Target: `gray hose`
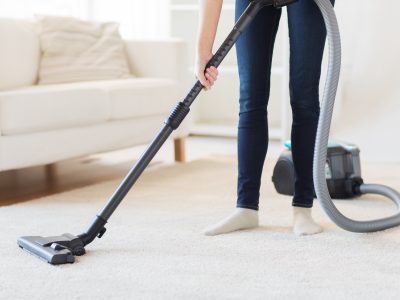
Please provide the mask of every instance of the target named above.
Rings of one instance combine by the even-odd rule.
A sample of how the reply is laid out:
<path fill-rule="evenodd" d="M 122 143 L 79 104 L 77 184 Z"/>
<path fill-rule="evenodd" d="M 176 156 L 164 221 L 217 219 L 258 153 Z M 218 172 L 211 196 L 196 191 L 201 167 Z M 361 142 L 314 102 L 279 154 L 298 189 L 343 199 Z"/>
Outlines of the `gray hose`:
<path fill-rule="evenodd" d="M 361 184 L 360 189 L 361 193 L 366 194 L 376 194 L 384 196 L 391 199 L 397 206 L 400 210 L 400 193 L 395 190 L 392 188 L 383 185 L 375 184 Z"/>
<path fill-rule="evenodd" d="M 335 224 L 344 229 L 353 232 L 372 232 L 386 229 L 400 225 L 400 212 L 393 216 L 385 218 L 368 221 L 356 221 L 348 218 L 341 213 L 335 206 L 330 196 L 327 185 L 325 174 L 325 168 L 330 127 L 339 78 L 341 63 L 341 45 L 340 34 L 336 17 L 332 4 L 329 0 L 314 0 L 320 9 L 324 19 L 327 31 L 327 35 L 329 42 L 329 54 L 328 75 L 326 80 L 324 94 L 321 103 L 321 108 L 315 145 L 313 168 L 313 176 L 315 192 L 325 212 L 328 216 Z M 383 195 L 393 200 L 400 209 L 400 194 L 396 191 L 386 186 L 369 184 L 364 184 L 360 186 L 361 193 L 370 193 Z"/>

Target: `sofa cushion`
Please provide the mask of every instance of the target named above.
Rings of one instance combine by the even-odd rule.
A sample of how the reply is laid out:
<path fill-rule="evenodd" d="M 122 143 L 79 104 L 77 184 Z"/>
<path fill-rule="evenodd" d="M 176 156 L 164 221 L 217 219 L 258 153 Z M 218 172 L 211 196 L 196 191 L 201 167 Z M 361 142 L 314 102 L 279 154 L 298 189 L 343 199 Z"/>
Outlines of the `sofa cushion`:
<path fill-rule="evenodd" d="M 37 78 L 39 60 L 40 54 L 38 37 L 35 32 L 33 22 L 18 20 L 5 19 L 1 18 L 0 21 L 0 39 L 1 43 L 0 50 L 0 90 L 4 90 L 14 88 L 25 86 L 28 86 L 36 82 Z"/>
<path fill-rule="evenodd" d="M 112 79 L 132 77 L 130 73 L 127 57 L 125 51 L 125 45 L 118 31 L 119 24 L 111 22 L 97 22 L 80 20 L 72 17 L 50 16 L 40 16 L 39 21 L 40 35 L 39 33 L 42 55 L 39 72 L 39 84 L 49 84 Z"/>
<path fill-rule="evenodd" d="M 0 126 L 2 135 L 9 135 L 34 132 L 51 130 L 69 127 L 75 127 L 103 122 L 109 119 L 109 98 L 106 91 L 95 86 L 81 84 L 63 84 L 43 86 L 33 86 L 5 92 L 0 92 Z"/>
<path fill-rule="evenodd" d="M 181 88 L 177 81 L 169 79 L 155 78 L 135 78 L 133 79 L 108 81 L 103 83 L 103 88 L 107 90 L 110 97 L 111 107 L 111 119 L 117 120 L 157 115 L 162 114 L 167 114 L 182 95 L 180 92 Z"/>

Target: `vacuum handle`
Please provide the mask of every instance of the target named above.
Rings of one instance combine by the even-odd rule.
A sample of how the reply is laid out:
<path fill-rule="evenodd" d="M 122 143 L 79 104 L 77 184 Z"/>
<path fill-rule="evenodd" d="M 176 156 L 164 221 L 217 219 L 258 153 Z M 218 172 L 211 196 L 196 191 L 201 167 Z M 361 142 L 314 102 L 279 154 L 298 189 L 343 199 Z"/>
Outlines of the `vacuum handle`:
<path fill-rule="evenodd" d="M 217 68 L 222 62 L 233 46 L 240 35 L 241 31 L 233 29 L 231 32 L 217 51 L 207 64 L 206 69 L 212 66 L 216 67 Z"/>
<path fill-rule="evenodd" d="M 249 22 L 253 19 L 245 13 L 252 7 L 250 4 L 248 8 L 245 12 L 235 25 L 235 26 L 228 36 L 213 56 L 206 65 L 204 72 L 205 72 L 207 68 L 213 66 L 217 68 L 222 62 L 233 46 L 239 37 L 242 31 Z M 201 82 L 198 79 L 185 98 L 183 102 L 189 107 L 194 101 L 200 93 L 204 87 Z M 259 11 L 257 8 L 257 12 Z"/>
<path fill-rule="evenodd" d="M 223 60 L 237 40 L 245 28 L 252 20 L 261 8 L 265 6 L 272 6 L 272 5 L 276 8 L 280 8 L 291 4 L 299 0 L 255 0 L 250 2 L 250 4 L 243 14 L 241 18 L 240 17 L 233 29 L 218 50 L 208 63 L 206 66 L 206 69 L 212 66 L 217 67 L 220 65 Z"/>
<path fill-rule="evenodd" d="M 217 68 L 222 62 L 248 24 L 250 24 L 262 7 L 267 6 L 272 6 L 274 0 L 269 0 L 267 1 L 263 0 L 261 1 L 251 1 L 247 8 L 236 22 L 234 27 L 229 34 L 217 51 L 206 65 L 205 70 L 210 67 L 213 66 Z M 198 80 L 191 89 L 183 101 L 188 107 L 190 106 L 200 93 L 204 87 L 199 80 Z"/>
<path fill-rule="evenodd" d="M 222 44 L 215 54 L 211 59 L 206 66 L 206 69 L 211 66 L 218 67 L 224 59 L 238 39 L 241 34 L 245 29 L 252 21 L 257 14 L 263 7 L 275 5 L 275 2 L 280 0 L 258 0 L 254 1 L 250 1 L 249 5 L 235 24 L 233 29 Z M 292 1 L 298 1 L 296 0 L 289 0 Z"/>

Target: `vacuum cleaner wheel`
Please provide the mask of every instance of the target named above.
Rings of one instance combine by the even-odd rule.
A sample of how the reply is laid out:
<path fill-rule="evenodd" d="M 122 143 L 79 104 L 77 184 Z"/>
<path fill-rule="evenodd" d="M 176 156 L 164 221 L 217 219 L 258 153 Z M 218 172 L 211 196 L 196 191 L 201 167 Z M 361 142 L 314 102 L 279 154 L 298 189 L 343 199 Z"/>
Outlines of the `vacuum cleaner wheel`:
<path fill-rule="evenodd" d="M 293 165 L 292 156 L 290 151 L 286 150 L 281 155 L 278 161 L 275 166 L 273 173 L 272 180 L 274 184 L 276 191 L 281 194 L 290 196 L 294 194 L 294 187 L 295 175 Z"/>

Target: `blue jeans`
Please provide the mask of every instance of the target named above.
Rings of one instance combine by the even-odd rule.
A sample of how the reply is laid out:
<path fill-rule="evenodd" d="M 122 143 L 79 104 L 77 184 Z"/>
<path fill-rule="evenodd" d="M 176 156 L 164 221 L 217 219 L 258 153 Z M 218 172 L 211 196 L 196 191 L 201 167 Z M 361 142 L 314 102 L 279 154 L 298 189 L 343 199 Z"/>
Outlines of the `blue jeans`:
<path fill-rule="evenodd" d="M 238 161 L 237 207 L 258 210 L 259 204 L 261 177 L 268 146 L 268 117 L 267 108 L 270 91 L 271 64 L 275 39 L 281 15 L 281 9 L 276 9 L 272 7 L 264 7 L 258 14 L 236 43 L 237 57 L 240 81 L 239 117 L 238 126 L 238 143 L 237 147 Z M 292 151 L 295 173 L 295 185 L 292 206 L 311 208 L 313 204 L 313 184 L 312 171 L 314 146 L 320 109 L 319 102 L 319 87 L 322 59 L 326 37 L 326 31 L 322 16 L 317 6 L 313 0 L 301 0 L 287 7 L 288 17 L 290 48 L 290 101 L 293 118 L 291 133 Z M 235 16 L 237 20 L 248 4 L 249 0 L 236 0 Z"/>

